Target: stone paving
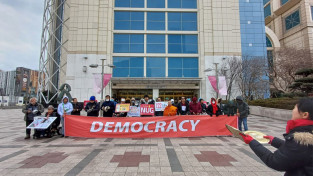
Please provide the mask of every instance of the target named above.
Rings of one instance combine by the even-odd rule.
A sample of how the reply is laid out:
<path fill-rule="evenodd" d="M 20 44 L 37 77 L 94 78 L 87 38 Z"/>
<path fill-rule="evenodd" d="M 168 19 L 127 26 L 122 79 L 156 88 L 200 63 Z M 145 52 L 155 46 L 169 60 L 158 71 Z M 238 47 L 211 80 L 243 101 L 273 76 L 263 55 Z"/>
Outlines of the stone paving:
<path fill-rule="evenodd" d="M 252 151 L 248 146 L 238 139 L 231 137 L 213 137 L 179 138 L 127 139 L 120 139 L 106 138 L 102 139 L 80 138 L 61 138 L 57 136 L 50 138 L 24 140 L 25 132 L 25 124 L 23 120 L 23 115 L 19 109 L 13 110 L 0 110 L 0 175 L 77 175 L 131 176 L 155 176 L 159 175 L 170 176 L 174 175 L 199 176 L 205 176 L 209 175 L 216 176 L 222 175 L 241 176 L 268 176 L 272 175 L 278 176 L 284 174 L 281 172 L 277 172 L 265 166 Z M 285 128 L 286 122 L 255 116 L 251 116 L 248 120 L 249 130 L 254 130 L 282 138 Z M 270 150 L 275 151 L 273 147 L 266 145 Z"/>

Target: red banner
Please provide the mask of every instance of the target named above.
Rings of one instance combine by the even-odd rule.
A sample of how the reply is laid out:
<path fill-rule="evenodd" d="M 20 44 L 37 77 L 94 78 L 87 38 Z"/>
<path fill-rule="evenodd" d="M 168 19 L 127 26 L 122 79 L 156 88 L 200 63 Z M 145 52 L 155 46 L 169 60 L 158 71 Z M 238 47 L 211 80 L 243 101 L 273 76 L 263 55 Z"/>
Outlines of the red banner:
<path fill-rule="evenodd" d="M 65 135 L 68 136 L 78 137 L 95 138 L 158 138 L 181 137 L 211 136 L 222 136 L 231 135 L 231 134 L 224 125 L 227 124 L 236 128 L 237 128 L 237 117 L 233 116 L 230 117 L 226 116 L 213 117 L 207 116 L 181 116 L 159 117 L 148 117 L 142 118 L 138 117 L 118 118 L 105 118 L 93 117 L 79 116 L 67 115 L 65 118 Z"/>
<path fill-rule="evenodd" d="M 154 105 L 152 104 L 141 104 L 140 107 L 140 115 L 143 115 L 154 116 Z"/>

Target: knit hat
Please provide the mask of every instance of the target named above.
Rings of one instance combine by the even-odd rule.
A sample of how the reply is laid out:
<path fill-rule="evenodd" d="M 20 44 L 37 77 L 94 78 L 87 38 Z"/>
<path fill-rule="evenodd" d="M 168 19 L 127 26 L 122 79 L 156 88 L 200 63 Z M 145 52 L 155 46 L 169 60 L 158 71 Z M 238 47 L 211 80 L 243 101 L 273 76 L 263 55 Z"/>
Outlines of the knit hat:
<path fill-rule="evenodd" d="M 95 96 L 91 96 L 90 99 L 90 101 L 95 101 L 96 97 L 95 99 Z"/>

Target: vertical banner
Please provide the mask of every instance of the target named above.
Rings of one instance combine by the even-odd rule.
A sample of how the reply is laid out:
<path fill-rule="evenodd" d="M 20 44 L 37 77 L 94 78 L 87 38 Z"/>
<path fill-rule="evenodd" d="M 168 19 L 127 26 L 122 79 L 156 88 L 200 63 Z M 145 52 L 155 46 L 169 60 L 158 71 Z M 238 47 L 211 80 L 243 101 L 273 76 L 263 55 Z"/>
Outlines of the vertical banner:
<path fill-rule="evenodd" d="M 143 115 L 154 116 L 154 105 L 152 104 L 141 104 L 140 107 L 140 115 Z"/>
<path fill-rule="evenodd" d="M 216 93 L 218 91 L 217 88 L 217 81 L 215 76 L 208 76 L 208 78 L 212 86 Z"/>
<path fill-rule="evenodd" d="M 219 81 L 218 86 L 219 90 L 219 94 L 222 95 L 227 95 L 227 85 L 225 76 L 220 76 L 218 77 Z"/>
<path fill-rule="evenodd" d="M 94 78 L 94 90 L 96 93 L 100 93 L 101 91 L 101 83 L 102 81 L 101 74 L 93 74 Z M 103 77 L 103 88 L 105 88 L 109 82 L 112 76 L 112 74 L 104 74 Z"/>

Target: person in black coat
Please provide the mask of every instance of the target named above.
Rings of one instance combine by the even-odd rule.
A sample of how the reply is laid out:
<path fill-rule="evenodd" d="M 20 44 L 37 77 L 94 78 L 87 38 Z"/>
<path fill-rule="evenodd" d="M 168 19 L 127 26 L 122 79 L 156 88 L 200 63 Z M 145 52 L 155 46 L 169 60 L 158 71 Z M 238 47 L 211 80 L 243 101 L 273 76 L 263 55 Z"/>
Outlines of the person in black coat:
<path fill-rule="evenodd" d="M 222 115 L 220 107 L 218 106 L 216 101 L 215 98 L 211 98 L 211 103 L 208 107 L 206 111 L 209 116 L 210 114 L 211 118 L 214 114 L 215 115 L 217 116 Z"/>
<path fill-rule="evenodd" d="M 98 103 L 94 100 L 96 100 L 95 97 L 96 96 L 92 96 L 91 95 L 90 100 L 85 107 L 85 111 L 87 112 L 87 116 L 99 117 L 97 116 L 99 116 L 99 112 L 100 108 Z"/>
<path fill-rule="evenodd" d="M 106 95 L 105 98 L 105 100 L 101 106 L 101 110 L 103 110 L 103 117 L 112 117 L 115 111 L 115 104 L 114 102 L 110 100 L 110 96 L 108 95 Z"/>
<path fill-rule="evenodd" d="M 72 102 L 73 108 L 73 112 L 72 110 L 71 115 L 76 115 L 80 116 L 80 111 L 82 111 L 82 106 L 78 103 L 77 98 L 73 98 L 73 104 Z"/>
<path fill-rule="evenodd" d="M 190 114 L 190 110 L 188 101 L 186 101 L 185 97 L 181 97 L 181 101 L 182 102 L 178 103 L 177 107 L 178 115 L 188 115 Z"/>
<path fill-rule="evenodd" d="M 292 112 L 292 119 L 287 122 L 286 133 L 284 136 L 285 140 L 270 136 L 263 136 L 270 140 L 269 144 L 278 149 L 273 153 L 257 141 L 250 136 L 241 134 L 246 144 L 249 144 L 250 147 L 261 160 L 269 167 L 275 170 L 280 171 L 285 171 L 285 176 L 304 176 L 313 175 L 313 107 L 313 99 L 302 99 L 294 108 Z"/>

